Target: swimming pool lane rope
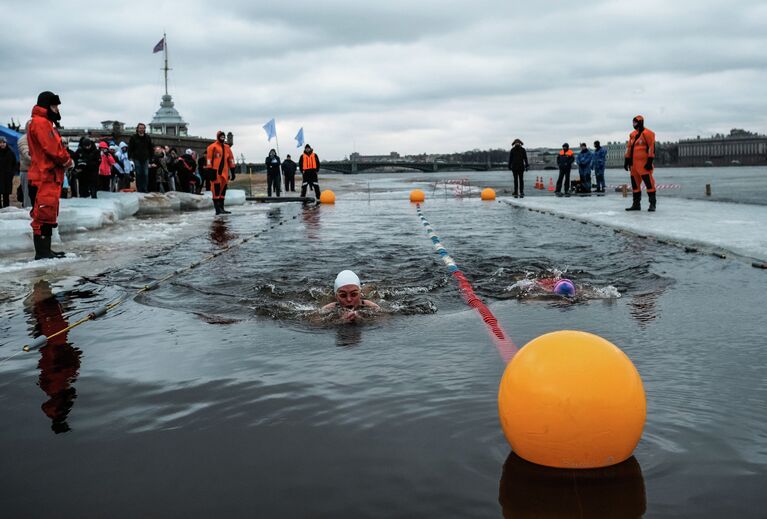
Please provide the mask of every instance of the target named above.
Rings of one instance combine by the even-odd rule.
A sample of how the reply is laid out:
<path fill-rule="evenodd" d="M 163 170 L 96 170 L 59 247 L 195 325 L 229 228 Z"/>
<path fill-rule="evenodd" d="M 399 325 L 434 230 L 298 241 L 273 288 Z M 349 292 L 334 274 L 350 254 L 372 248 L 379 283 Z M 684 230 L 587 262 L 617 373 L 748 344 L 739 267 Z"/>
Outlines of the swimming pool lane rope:
<path fill-rule="evenodd" d="M 127 300 L 135 298 L 144 293 L 155 289 L 165 282 L 177 276 L 190 271 L 207 262 L 216 258 L 229 251 L 257 238 L 269 230 L 285 222 L 282 221 L 275 223 L 252 235 L 242 239 L 238 242 L 227 246 L 205 257 L 182 268 L 173 271 L 161 278 L 148 283 L 131 295 L 124 295 L 109 303 L 95 309 L 77 321 L 48 336 L 41 335 L 22 347 L 21 350 L 2 360 L 0 364 L 4 363 L 22 352 L 28 352 L 36 350 L 46 345 L 49 340 L 54 338 L 97 318 L 101 317 Z M 296 219 L 297 215 L 291 218 Z"/>
<path fill-rule="evenodd" d="M 518 350 L 506 332 L 502 328 L 497 319 L 489 309 L 475 293 L 469 281 L 442 244 L 440 239 L 423 214 L 420 204 L 416 204 L 416 210 L 426 232 L 433 244 L 435 251 L 440 255 L 443 262 L 457 283 L 461 294 L 466 304 L 476 310 L 482 318 L 504 362 L 509 362 Z"/>

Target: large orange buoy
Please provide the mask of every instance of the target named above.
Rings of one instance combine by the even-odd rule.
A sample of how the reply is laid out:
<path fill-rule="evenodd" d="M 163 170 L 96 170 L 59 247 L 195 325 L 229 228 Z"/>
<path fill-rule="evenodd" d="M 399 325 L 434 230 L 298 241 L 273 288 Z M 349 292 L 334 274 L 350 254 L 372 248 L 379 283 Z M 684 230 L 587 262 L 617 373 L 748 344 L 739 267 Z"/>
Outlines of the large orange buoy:
<path fill-rule="evenodd" d="M 579 331 L 559 331 L 546 334 L 531 341 L 521 349 L 507 366 L 500 384 L 498 399 L 500 420 L 505 435 L 515 453 L 528 461 L 542 465 L 561 468 L 594 468 L 614 465 L 629 458 L 640 439 L 646 418 L 646 400 L 641 379 L 630 359 L 616 346 L 599 336 Z"/>
<path fill-rule="evenodd" d="M 496 195 L 495 191 L 491 188 L 486 188 L 482 190 L 481 195 L 481 199 L 484 201 L 490 201 L 495 200 L 496 196 Z"/>
<path fill-rule="evenodd" d="M 321 192 L 319 200 L 321 204 L 334 204 L 336 199 L 334 192 L 331 190 L 325 190 Z"/>
<path fill-rule="evenodd" d="M 417 189 L 410 191 L 410 201 L 413 202 L 424 202 L 425 200 L 425 194 L 422 190 L 418 189 Z"/>

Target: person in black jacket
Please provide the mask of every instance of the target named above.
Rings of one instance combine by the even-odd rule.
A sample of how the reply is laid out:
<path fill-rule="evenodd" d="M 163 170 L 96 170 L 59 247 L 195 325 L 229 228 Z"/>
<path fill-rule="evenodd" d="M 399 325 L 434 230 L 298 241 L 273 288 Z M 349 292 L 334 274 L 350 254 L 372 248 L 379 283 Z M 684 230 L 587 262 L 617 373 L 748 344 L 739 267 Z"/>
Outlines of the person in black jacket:
<path fill-rule="evenodd" d="M 148 192 L 149 174 L 149 161 L 153 156 L 153 145 L 150 137 L 146 133 L 146 127 L 144 123 L 138 123 L 136 133 L 130 137 L 128 148 L 128 153 L 129 159 L 133 160 L 136 178 L 137 191 L 142 192 Z"/>
<path fill-rule="evenodd" d="M 282 163 L 282 171 L 284 178 L 285 191 L 288 192 L 288 191 L 295 192 L 295 175 L 297 167 L 297 164 L 292 160 L 290 155 L 288 154 L 286 158 Z"/>
<path fill-rule="evenodd" d="M 0 208 L 6 207 L 10 207 L 10 197 L 12 190 L 13 178 L 17 169 L 17 161 L 14 153 L 7 143 L 6 138 L 0 135 Z"/>
<path fill-rule="evenodd" d="M 574 161 L 574 156 L 572 150 L 569 149 L 569 144 L 564 142 L 557 158 L 557 162 L 559 169 L 559 174 L 556 186 L 555 194 L 559 197 L 563 196 L 561 191 L 563 182 L 564 182 L 564 196 L 569 197 L 570 195 L 570 178 L 571 168 Z"/>
<path fill-rule="evenodd" d="M 74 176 L 76 177 L 78 185 L 78 193 L 80 198 L 96 197 L 96 193 L 98 181 L 98 172 L 101 159 L 100 153 L 92 141 L 88 137 L 81 138 L 76 154 Z"/>
<path fill-rule="evenodd" d="M 265 162 L 267 173 L 267 193 L 270 198 L 272 195 L 272 188 L 274 188 L 277 197 L 280 197 L 281 189 L 281 176 L 280 178 L 281 162 L 277 154 L 275 149 L 271 149 L 268 156 L 266 157 Z"/>
<path fill-rule="evenodd" d="M 523 142 L 519 139 L 515 139 L 512 144 L 512 148 L 510 152 L 508 168 L 512 171 L 514 180 L 514 187 L 513 196 L 523 198 L 524 196 L 524 172 L 529 169 L 529 164 L 525 148 L 523 146 Z"/>

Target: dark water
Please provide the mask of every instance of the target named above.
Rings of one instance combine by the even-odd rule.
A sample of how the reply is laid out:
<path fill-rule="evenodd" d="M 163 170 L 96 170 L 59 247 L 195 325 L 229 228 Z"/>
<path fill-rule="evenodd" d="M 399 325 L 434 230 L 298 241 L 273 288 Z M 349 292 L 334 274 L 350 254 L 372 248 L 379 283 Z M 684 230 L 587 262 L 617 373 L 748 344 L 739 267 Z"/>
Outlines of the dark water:
<path fill-rule="evenodd" d="M 583 329 L 603 336 L 627 352 L 642 376 L 648 400 L 648 422 L 634 458 L 614 468 L 587 472 L 556 471 L 531 465 L 511 454 L 497 419 L 497 388 L 504 367 L 478 315 L 464 305 L 409 202 L 366 197 L 368 179 L 377 194 L 407 191 L 411 185 L 372 176 L 361 178 L 353 200 L 306 210 L 298 206 L 245 208 L 199 227 L 201 232 L 176 238 L 138 259 L 87 277 L 39 276 L 1 306 L 2 359 L 36 336 L 79 318 L 83 311 L 135 290 L 148 281 L 265 229 L 258 237 L 71 332 L 38 352 L 19 355 L 0 365 L 0 439 L 4 443 L 0 489 L 4 512 L 10 517 L 258 516 L 263 517 L 683 517 L 763 517 L 767 502 L 767 381 L 763 273 L 742 262 L 695 254 L 612 231 L 479 200 L 429 200 L 422 209 L 446 247 L 518 345 L 555 329 Z M 379 319 L 352 327 L 311 321 L 310 310 L 330 300 L 333 276 L 345 267 L 358 272 L 386 313 Z M 528 282 L 565 271 L 582 294 L 571 301 L 526 290 Z"/>

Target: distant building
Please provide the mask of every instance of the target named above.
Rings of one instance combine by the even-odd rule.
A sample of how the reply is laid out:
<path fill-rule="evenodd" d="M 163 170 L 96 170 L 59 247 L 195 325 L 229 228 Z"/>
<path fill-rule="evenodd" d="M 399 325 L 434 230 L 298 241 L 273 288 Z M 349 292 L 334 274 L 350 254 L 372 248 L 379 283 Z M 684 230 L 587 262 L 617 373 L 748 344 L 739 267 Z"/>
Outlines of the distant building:
<path fill-rule="evenodd" d="M 674 142 L 656 142 L 655 151 L 655 164 L 659 166 L 674 166 L 678 165 L 678 143 Z M 627 144 L 626 142 L 608 142 L 606 147 L 608 151 L 606 168 L 623 168 Z"/>
<path fill-rule="evenodd" d="M 732 129 L 729 135 L 718 134 L 708 138 L 684 139 L 679 141 L 679 166 L 718 166 L 741 165 L 767 165 L 767 136 L 738 129 Z"/>
<path fill-rule="evenodd" d="M 356 152 L 352 153 L 349 158 L 352 162 L 392 162 L 401 160 L 401 157 L 399 153 L 393 151 L 388 155 L 362 155 Z"/>
<path fill-rule="evenodd" d="M 149 124 L 150 132 L 153 135 L 157 134 L 173 137 L 177 136 L 182 137 L 188 135 L 188 126 L 175 108 L 172 100 L 172 96 L 166 93 L 162 98 L 160 107 Z"/>

